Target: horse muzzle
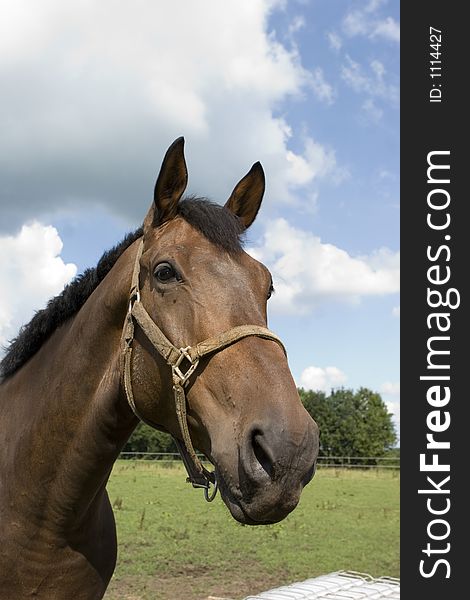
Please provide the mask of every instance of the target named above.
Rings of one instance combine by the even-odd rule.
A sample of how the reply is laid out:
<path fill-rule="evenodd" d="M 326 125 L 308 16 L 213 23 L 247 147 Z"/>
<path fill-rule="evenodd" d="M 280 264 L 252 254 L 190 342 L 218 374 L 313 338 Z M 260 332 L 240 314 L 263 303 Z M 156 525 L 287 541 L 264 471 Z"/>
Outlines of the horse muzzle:
<path fill-rule="evenodd" d="M 318 428 L 311 418 L 306 430 L 302 436 L 288 436 L 277 426 L 269 427 L 251 426 L 244 437 L 244 442 L 238 447 L 238 459 L 236 463 L 224 460 L 228 458 L 225 453 L 219 462 L 214 455 L 217 466 L 216 475 L 221 495 L 234 518 L 243 524 L 254 525 L 275 523 L 282 520 L 297 506 L 302 490 L 313 477 L 318 453 Z"/>

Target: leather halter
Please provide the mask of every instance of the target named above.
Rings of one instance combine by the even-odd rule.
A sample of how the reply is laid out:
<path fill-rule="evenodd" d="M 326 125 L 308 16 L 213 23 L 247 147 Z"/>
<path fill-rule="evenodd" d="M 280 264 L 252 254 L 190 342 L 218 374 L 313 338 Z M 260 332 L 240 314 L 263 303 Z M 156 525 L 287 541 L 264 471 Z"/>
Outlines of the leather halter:
<path fill-rule="evenodd" d="M 193 346 L 178 348 L 172 344 L 152 319 L 141 302 L 139 281 L 140 267 L 140 260 L 143 250 L 143 239 L 141 239 L 137 253 L 133 271 L 129 301 L 129 307 L 124 326 L 121 343 L 123 364 L 123 381 L 127 400 L 134 414 L 142 421 L 155 428 L 157 424 L 143 417 L 136 407 L 132 387 L 131 360 L 135 325 L 135 321 L 153 346 L 171 368 L 176 411 L 182 437 L 182 441 L 175 439 L 188 474 L 187 480 L 195 487 L 204 487 L 205 498 L 209 501 L 213 500 L 217 491 L 215 472 L 210 472 L 204 467 L 196 454 L 190 436 L 187 420 L 185 388 L 196 369 L 201 358 L 219 351 L 251 335 L 276 342 L 286 354 L 286 350 L 280 338 L 267 328 L 255 325 L 244 325 L 232 328 Z M 213 492 L 209 494 L 210 484 L 214 485 Z"/>

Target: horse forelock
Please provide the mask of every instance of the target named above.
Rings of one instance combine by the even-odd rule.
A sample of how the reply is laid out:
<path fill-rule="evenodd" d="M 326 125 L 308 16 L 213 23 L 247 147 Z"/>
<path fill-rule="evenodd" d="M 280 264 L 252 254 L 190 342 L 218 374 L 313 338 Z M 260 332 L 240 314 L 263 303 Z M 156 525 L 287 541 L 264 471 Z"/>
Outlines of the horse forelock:
<path fill-rule="evenodd" d="M 242 242 L 245 229 L 240 219 L 227 209 L 220 205 L 203 198 L 188 197 L 181 201 L 178 206 L 178 214 L 212 243 L 218 247 L 232 254 L 236 254 L 242 250 Z"/>

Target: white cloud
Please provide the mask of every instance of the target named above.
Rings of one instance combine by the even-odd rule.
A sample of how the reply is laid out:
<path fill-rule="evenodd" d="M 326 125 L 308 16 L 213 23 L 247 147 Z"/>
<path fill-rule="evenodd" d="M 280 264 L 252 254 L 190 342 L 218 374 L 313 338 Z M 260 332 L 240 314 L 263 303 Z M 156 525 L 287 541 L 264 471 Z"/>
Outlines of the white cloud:
<path fill-rule="evenodd" d="M 338 52 L 342 47 L 342 40 L 340 36 L 335 32 L 328 32 L 327 34 L 327 38 L 330 46 L 334 51 Z"/>
<path fill-rule="evenodd" d="M 300 30 L 305 27 L 305 18 L 301 15 L 296 15 L 292 20 L 288 28 L 288 36 L 289 36 L 291 40 L 293 40 L 294 34 L 298 32 Z"/>
<path fill-rule="evenodd" d="M 288 96 L 301 96 L 310 86 L 322 101 L 331 102 L 333 92 L 320 69 L 309 73 L 302 65 L 295 45 L 284 45 L 267 29 L 268 17 L 282 2 L 274 0 L 236 0 L 195 2 L 188 0 L 161 3 L 142 0 L 137 11 L 134 3 L 117 3 L 112 0 L 78 2 L 9 0 L 3 12 L 9 17 L 0 20 L 0 127 L 2 131 L 0 170 L 3 191 L 1 199 L 6 216 L 1 222 L 19 224 L 52 210 L 86 202 L 98 202 L 138 223 L 148 206 L 156 171 L 170 142 L 182 133 L 187 139 L 187 155 L 190 177 L 190 191 L 224 201 L 237 181 L 257 159 L 274 175 L 268 183 L 271 202 L 289 202 L 296 198 L 296 186 L 308 185 L 313 177 L 300 168 L 292 168 L 293 161 L 311 163 L 306 151 L 296 155 L 288 149 L 292 133 L 286 121 L 273 114 Z M 303 26 L 302 17 L 292 21 L 292 33 Z"/>
<path fill-rule="evenodd" d="M 292 182 L 296 182 L 300 184 L 312 181 L 312 180 L 324 178 L 338 172 L 338 168 L 334 151 L 326 148 L 308 136 L 305 140 L 303 154 L 297 155 L 288 151 L 288 159 L 291 164 L 291 169 L 298 169 L 297 173 L 291 177 Z M 303 173 L 300 172 L 300 164 L 303 164 Z"/>
<path fill-rule="evenodd" d="M 249 250 L 250 254 L 267 265 L 273 274 L 276 292 L 270 302 L 270 308 L 273 312 L 289 314 L 308 314 L 320 304 L 333 300 L 354 303 L 366 296 L 380 296 L 399 292 L 399 253 L 382 247 L 368 256 L 353 257 L 343 250 L 331 244 L 323 243 L 320 238 L 309 232 L 298 229 L 290 225 L 284 218 L 268 221 L 261 244 Z"/>
<path fill-rule="evenodd" d="M 384 397 L 384 402 L 388 410 L 393 416 L 393 421 L 395 425 L 397 432 L 401 431 L 400 430 L 400 383 L 387 381 L 380 386 L 380 392 Z"/>
<path fill-rule="evenodd" d="M 382 62 L 376 59 L 371 60 L 366 67 L 355 61 L 349 55 L 345 55 L 345 61 L 341 68 L 341 78 L 349 87 L 359 94 L 364 94 L 366 98 L 362 105 L 364 115 L 374 122 L 378 122 L 383 115 L 383 110 L 377 104 L 377 100 L 397 108 L 399 102 L 399 90 L 397 86 L 385 80 L 386 70 Z"/>
<path fill-rule="evenodd" d="M 399 43 L 400 41 L 400 27 L 398 23 L 391 17 L 387 17 L 385 20 L 377 21 L 374 25 L 373 31 L 371 33 L 371 37 L 381 37 L 385 39 Z"/>
<path fill-rule="evenodd" d="M 380 390 L 381 393 L 393 396 L 399 396 L 400 394 L 400 383 L 398 382 L 391 382 L 387 381 L 381 385 Z"/>
<path fill-rule="evenodd" d="M 367 98 L 362 105 L 362 108 L 368 121 L 376 123 L 380 121 L 383 115 L 383 110 L 376 105 L 375 101 L 371 98 Z"/>
<path fill-rule="evenodd" d="M 363 11 L 352 11 L 345 16 L 343 20 L 343 30 L 349 37 L 353 37 L 359 35 L 366 35 L 368 29 L 363 16 Z"/>
<path fill-rule="evenodd" d="M 28 321 L 33 315 L 34 311 L 44 307 L 48 299 L 60 292 L 63 288 L 76 274 L 76 266 L 71 263 L 65 264 L 60 256 L 63 244 L 55 228 L 35 222 L 29 225 L 24 225 L 16 236 L 0 236 L 0 255 L 3 259 L 0 263 L 0 279 L 2 283 L 0 298 L 0 345 L 5 345 L 11 338 L 15 336 L 21 324 Z"/>
<path fill-rule="evenodd" d="M 398 43 L 400 42 L 400 25 L 391 17 L 380 18 L 377 14 L 379 8 L 384 4 L 383 0 L 372 0 L 359 9 L 354 9 L 347 13 L 344 18 L 342 24 L 342 28 L 345 34 L 350 37 L 360 36 L 364 36 L 372 39 L 379 38 Z"/>
<path fill-rule="evenodd" d="M 396 431 L 399 435 L 400 429 L 400 401 L 389 401 L 385 400 L 384 402 L 388 411 L 388 412 L 392 414 L 392 420 L 395 426 Z"/>
<path fill-rule="evenodd" d="M 371 61 L 370 65 L 372 70 L 375 74 L 378 80 L 382 80 L 385 74 L 385 67 L 379 60 L 375 59 Z"/>
<path fill-rule="evenodd" d="M 386 168 L 383 168 L 379 169 L 378 174 L 379 179 L 384 180 L 396 181 L 396 175 L 387 169 Z"/>
<path fill-rule="evenodd" d="M 383 80 L 385 69 L 384 65 L 379 60 L 372 60 L 369 65 L 370 73 L 367 72 L 361 64 L 355 61 L 348 55 L 346 55 L 346 62 L 342 65 L 341 72 L 342 79 L 355 91 L 359 93 L 365 93 L 374 96 L 385 97 L 389 96 L 391 91 L 397 94 L 397 90 L 391 90 L 389 86 L 387 86 Z"/>
<path fill-rule="evenodd" d="M 310 84 L 313 91 L 316 97 L 321 101 L 325 102 L 326 104 L 331 105 L 334 101 L 334 91 L 332 86 L 326 80 L 323 71 L 320 67 L 316 67 L 311 73 Z"/>
<path fill-rule="evenodd" d="M 328 392 L 330 392 L 332 388 L 336 388 L 342 386 L 347 381 L 347 377 L 338 367 L 330 366 L 324 368 L 318 367 L 312 365 L 304 369 L 300 378 L 299 386 L 309 390 Z"/>
<path fill-rule="evenodd" d="M 346 64 L 343 64 L 341 70 L 341 77 L 355 92 L 367 92 L 375 95 L 379 93 L 378 90 L 381 89 L 381 84 L 365 74 L 361 65 L 355 61 L 348 55 L 346 55 Z"/>
<path fill-rule="evenodd" d="M 388 0 L 369 0 L 369 2 L 365 5 L 364 10 L 367 13 L 373 13 L 377 11 L 382 5 L 386 4 Z"/>
<path fill-rule="evenodd" d="M 397 307 L 393 307 L 392 311 L 392 315 L 398 318 L 400 317 L 400 306 L 395 306 Z"/>

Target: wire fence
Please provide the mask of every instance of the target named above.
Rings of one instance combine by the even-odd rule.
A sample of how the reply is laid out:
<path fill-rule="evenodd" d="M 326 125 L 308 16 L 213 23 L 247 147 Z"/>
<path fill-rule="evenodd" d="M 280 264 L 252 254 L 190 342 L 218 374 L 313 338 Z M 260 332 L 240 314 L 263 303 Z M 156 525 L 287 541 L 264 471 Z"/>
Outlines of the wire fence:
<path fill-rule="evenodd" d="M 319 456 L 317 460 L 317 468 L 354 469 L 391 469 L 400 470 L 400 456 L 373 457 L 343 456 Z M 179 453 L 147 452 L 121 452 L 120 458 L 126 460 L 137 460 L 158 461 L 166 464 L 171 463 L 182 462 Z M 202 455 L 198 455 L 203 462 L 207 459 Z"/>
<path fill-rule="evenodd" d="M 375 468 L 398 469 L 400 468 L 400 456 L 366 457 L 351 456 L 347 457 L 341 456 L 319 456 L 317 462 L 317 466 L 328 468 L 343 468 L 347 469 L 351 468 Z"/>

